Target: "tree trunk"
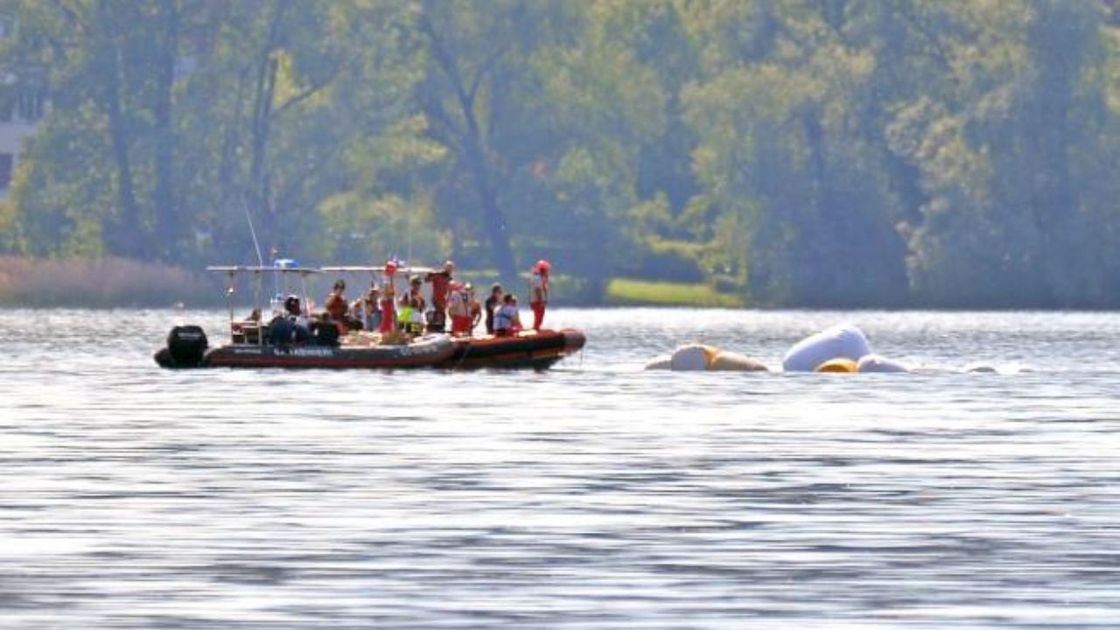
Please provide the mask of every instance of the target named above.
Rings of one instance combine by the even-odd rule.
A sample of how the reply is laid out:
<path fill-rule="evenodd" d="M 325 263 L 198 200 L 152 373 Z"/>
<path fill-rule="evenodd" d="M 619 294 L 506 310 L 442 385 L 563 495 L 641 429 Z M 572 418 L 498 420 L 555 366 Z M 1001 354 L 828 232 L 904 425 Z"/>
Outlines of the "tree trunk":
<path fill-rule="evenodd" d="M 172 105 L 172 92 L 179 37 L 179 8 L 176 0 L 163 5 L 167 12 L 165 30 L 161 48 L 155 111 L 156 138 L 155 157 L 156 185 L 154 205 L 158 240 L 158 252 L 161 258 L 169 260 L 176 256 L 180 227 L 174 195 L 174 159 L 175 137 Z"/>
<path fill-rule="evenodd" d="M 269 202 L 268 180 L 266 170 L 266 156 L 269 141 L 271 108 L 278 65 L 274 58 L 270 57 L 260 65 L 255 98 L 254 116 L 252 121 L 250 179 L 252 208 L 257 216 L 262 219 L 262 225 L 267 233 L 274 234 L 276 224 L 274 210 Z"/>
<path fill-rule="evenodd" d="M 463 155 L 458 155 L 461 166 L 465 159 L 479 199 L 483 216 L 483 225 L 491 245 L 494 261 L 503 280 L 508 283 L 515 282 L 518 276 L 506 219 L 499 205 L 474 105 L 476 91 L 485 75 L 505 52 L 505 44 L 494 52 L 479 70 L 470 87 L 460 72 L 456 63 L 429 19 L 425 16 L 421 21 L 421 28 L 428 35 L 434 57 L 454 88 L 456 97 L 467 128 L 454 131 L 462 135 L 461 144 Z"/>
<path fill-rule="evenodd" d="M 250 207 L 256 220 L 260 218 L 261 234 L 275 243 L 275 236 L 278 232 L 276 211 L 270 202 L 270 185 L 266 164 L 278 62 L 272 53 L 276 45 L 282 20 L 289 2 L 281 2 L 276 4 L 268 27 L 268 31 L 257 61 L 257 74 L 251 125 L 250 166 L 249 180 L 250 192 Z"/>
<path fill-rule="evenodd" d="M 128 127 L 122 113 L 122 88 L 123 54 L 111 7 L 104 1 L 98 5 L 102 22 L 106 27 L 107 40 L 105 54 L 108 69 L 105 82 L 105 105 L 108 118 L 110 139 L 117 173 L 118 202 L 120 206 L 120 215 L 117 221 L 110 222 L 110 232 L 105 238 L 113 252 L 127 257 L 148 258 L 150 251 L 141 221 L 135 197 L 129 151 Z"/>
<path fill-rule="evenodd" d="M 468 123 L 467 139 L 464 144 L 467 149 L 467 158 L 470 164 L 472 175 L 482 208 L 484 225 L 491 244 L 494 261 L 502 278 L 508 283 L 517 280 L 517 271 L 505 217 L 499 206 L 496 192 L 493 187 L 474 112 L 464 110 L 464 115 Z"/>

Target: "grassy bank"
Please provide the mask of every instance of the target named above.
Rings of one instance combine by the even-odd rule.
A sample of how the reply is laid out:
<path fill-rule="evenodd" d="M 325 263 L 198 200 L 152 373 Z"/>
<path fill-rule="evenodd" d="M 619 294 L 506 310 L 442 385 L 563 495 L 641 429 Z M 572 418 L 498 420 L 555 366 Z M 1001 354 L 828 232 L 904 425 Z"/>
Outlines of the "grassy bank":
<path fill-rule="evenodd" d="M 606 303 L 616 305 L 682 306 L 703 307 L 720 307 L 733 308 L 745 306 L 743 300 L 738 296 L 716 292 L 710 285 L 699 283 L 681 283 L 637 280 L 616 278 L 609 282 L 605 298 Z"/>
<path fill-rule="evenodd" d="M 212 305 L 223 303 L 220 279 L 189 272 L 180 268 L 116 258 L 92 260 L 39 260 L 14 257 L 0 257 L 0 305 L 30 307 L 80 307 L 107 308 L 123 306 L 162 307 L 182 303 L 193 305 Z"/>

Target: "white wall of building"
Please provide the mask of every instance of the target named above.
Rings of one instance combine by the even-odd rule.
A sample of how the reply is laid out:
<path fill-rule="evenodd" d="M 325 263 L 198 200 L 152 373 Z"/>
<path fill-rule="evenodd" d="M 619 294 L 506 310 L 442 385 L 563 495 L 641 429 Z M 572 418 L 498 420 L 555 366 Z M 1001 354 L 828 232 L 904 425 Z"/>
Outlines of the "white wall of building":
<path fill-rule="evenodd" d="M 0 199 L 5 198 L 9 191 L 11 179 L 22 151 L 24 139 L 33 134 L 37 128 L 37 124 L 23 121 L 0 122 Z"/>
<path fill-rule="evenodd" d="M 7 111 L 0 111 L 0 200 L 8 196 L 11 180 L 23 149 L 26 138 L 35 133 L 38 122 L 48 108 L 44 92 L 19 92 L 14 103 L 9 101 L 4 107 Z M 10 14 L 0 12 L 0 39 L 5 39 L 15 34 L 16 22 Z M 9 69 L 0 80 L 7 87 L 15 86 L 18 81 L 15 70 Z"/>

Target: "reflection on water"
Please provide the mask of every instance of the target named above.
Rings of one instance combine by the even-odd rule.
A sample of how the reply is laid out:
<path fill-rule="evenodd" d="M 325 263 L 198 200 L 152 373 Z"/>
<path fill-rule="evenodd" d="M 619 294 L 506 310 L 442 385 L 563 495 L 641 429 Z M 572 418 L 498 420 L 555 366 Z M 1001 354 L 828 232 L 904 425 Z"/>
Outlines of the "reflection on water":
<path fill-rule="evenodd" d="M 222 313 L 0 311 L 0 400 L 0 620 L 3 627 L 154 627 L 585 626 L 1026 625 L 1112 626 L 1120 611 L 1120 502 L 1118 389 L 1120 316 L 1109 314 L 988 314 L 562 310 L 549 317 L 588 331 L 588 348 L 547 373 L 160 371 L 149 356 L 178 320 L 198 322 L 220 338 Z M 809 375 L 641 372 L 645 361 L 685 341 L 700 340 L 779 364 L 784 349 L 808 333 L 843 320 L 862 326 L 878 352 L 935 370 L 917 375 Z M 962 374 L 958 368 L 977 360 L 1005 374 Z"/>

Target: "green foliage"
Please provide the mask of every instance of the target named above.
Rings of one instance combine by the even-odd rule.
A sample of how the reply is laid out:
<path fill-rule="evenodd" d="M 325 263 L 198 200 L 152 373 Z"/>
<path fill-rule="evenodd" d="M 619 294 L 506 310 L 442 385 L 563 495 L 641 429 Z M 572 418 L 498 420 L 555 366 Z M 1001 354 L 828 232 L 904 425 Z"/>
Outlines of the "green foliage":
<path fill-rule="evenodd" d="M 1120 160 L 1120 24 L 1108 2 L 1051 0 L 744 0 L 737 2 L 635 0 L 299 0 L 7 0 L 2 9 L 19 27 L 0 41 L 0 109 L 18 109 L 29 95 L 49 95 L 51 105 L 25 148 L 8 197 L 0 206 L 0 251 L 45 258 L 119 256 L 176 265 L 255 261 L 247 217 L 251 217 L 264 248 L 312 262 L 371 262 L 395 255 L 430 263 L 448 256 L 512 282 L 537 258 L 548 258 L 582 298 L 594 302 L 618 288 L 607 279 L 620 276 L 717 283 L 753 303 L 781 305 L 1114 306 L 1120 303 L 1120 180 L 1110 171 Z M 676 287 L 655 285 L 640 290 L 689 301 Z"/>

